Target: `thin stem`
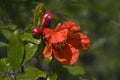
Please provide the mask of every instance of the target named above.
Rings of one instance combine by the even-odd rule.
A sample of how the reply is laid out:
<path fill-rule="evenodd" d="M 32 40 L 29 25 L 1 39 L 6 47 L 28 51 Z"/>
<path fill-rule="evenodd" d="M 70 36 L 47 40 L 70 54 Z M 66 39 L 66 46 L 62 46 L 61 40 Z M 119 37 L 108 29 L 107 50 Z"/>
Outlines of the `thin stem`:
<path fill-rule="evenodd" d="M 52 56 L 52 58 L 49 64 L 48 72 L 46 78 L 47 79 L 50 73 L 51 73 L 53 61 L 54 61 L 54 56 Z"/>
<path fill-rule="evenodd" d="M 15 73 L 10 73 L 9 75 L 11 76 L 12 80 L 16 80 L 16 78 L 14 74 Z"/>
<path fill-rule="evenodd" d="M 24 73 L 25 71 L 24 66 L 21 66 L 21 72 Z"/>

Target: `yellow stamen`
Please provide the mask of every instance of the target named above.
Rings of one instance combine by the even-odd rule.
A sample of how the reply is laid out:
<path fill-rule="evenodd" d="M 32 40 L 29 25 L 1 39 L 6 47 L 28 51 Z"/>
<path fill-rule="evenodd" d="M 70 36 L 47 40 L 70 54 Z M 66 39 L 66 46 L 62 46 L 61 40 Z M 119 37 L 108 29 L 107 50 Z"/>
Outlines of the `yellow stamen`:
<path fill-rule="evenodd" d="M 61 49 L 66 45 L 66 41 L 62 42 L 59 42 L 54 44 L 54 48 L 57 49 Z"/>

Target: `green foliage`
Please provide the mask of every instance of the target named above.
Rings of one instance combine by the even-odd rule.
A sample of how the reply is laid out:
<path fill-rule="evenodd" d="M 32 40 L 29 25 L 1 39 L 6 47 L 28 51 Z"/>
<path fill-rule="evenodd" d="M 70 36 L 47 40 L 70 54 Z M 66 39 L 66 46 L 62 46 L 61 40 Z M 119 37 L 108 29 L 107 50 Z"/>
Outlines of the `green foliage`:
<path fill-rule="evenodd" d="M 5 57 L 6 57 L 7 53 L 7 51 L 8 41 L 13 31 L 14 29 L 15 31 L 16 27 L 15 25 L 10 25 L 6 26 L 4 25 L 0 25 L 0 58 Z"/>
<path fill-rule="evenodd" d="M 75 75 L 81 75 L 85 74 L 85 69 L 81 66 L 64 66 L 69 72 L 70 74 Z"/>
<path fill-rule="evenodd" d="M 26 28 L 24 30 L 22 35 L 21 36 L 22 41 L 26 42 L 30 42 L 36 44 L 40 44 L 41 40 L 42 39 L 34 39 L 32 36 L 31 32 L 34 27 L 33 25 L 30 25 L 26 26 Z"/>
<path fill-rule="evenodd" d="M 10 77 L 0 76 L 0 80 L 11 80 L 11 78 Z"/>
<path fill-rule="evenodd" d="M 37 50 L 37 45 L 34 45 L 33 43 L 29 43 L 25 45 L 25 58 L 23 64 L 32 58 Z"/>
<path fill-rule="evenodd" d="M 40 69 L 33 68 L 31 68 L 27 70 L 22 74 L 18 76 L 17 77 L 18 80 L 35 80 L 39 77 L 46 77 L 46 73 L 43 73 L 45 72 L 38 70 Z"/>
<path fill-rule="evenodd" d="M 6 73 L 11 71 L 10 63 L 9 62 L 7 58 L 4 58 L 0 59 L 0 74 Z"/>
<path fill-rule="evenodd" d="M 23 30 L 23 35 L 21 35 L 21 39 L 24 41 L 34 42 L 34 40 L 31 33 L 33 26 L 34 25 L 29 25 L 27 26 L 26 27 L 24 31 Z"/>
<path fill-rule="evenodd" d="M 50 0 L 37 0 L 33 1 L 27 0 L 0 0 L 0 80 L 11 80 L 11 75 L 7 75 L 10 73 L 14 73 L 17 77 L 18 80 L 20 79 L 27 80 L 29 76 L 32 80 L 36 79 L 41 76 L 42 77 L 46 77 L 46 72 L 47 74 L 49 79 L 52 80 L 119 80 L 120 68 L 119 58 L 120 54 L 119 55 L 120 51 L 119 49 L 120 45 L 120 36 L 119 38 L 120 32 L 119 30 L 120 26 L 120 4 L 119 6 L 120 1 L 118 0 Z M 45 46 L 41 39 L 34 39 L 32 36 L 31 32 L 32 28 L 37 27 L 35 26 L 40 26 L 40 17 L 43 13 L 43 8 L 46 8 L 46 10 L 51 10 L 54 14 L 56 16 L 54 21 L 50 27 L 55 28 L 58 22 L 62 22 L 68 20 L 73 20 L 79 24 L 84 32 L 90 37 L 91 41 L 91 46 L 89 50 L 81 53 L 79 61 L 75 65 L 71 66 L 62 66 L 53 62 L 54 66 L 50 66 L 54 68 L 54 69 L 49 70 L 50 65 L 49 64 L 51 60 L 52 59 L 47 59 L 43 58 L 43 54 L 42 54 Z M 25 72 L 21 72 L 20 66 L 24 66 Z M 36 69 L 32 68 L 28 69 L 28 67 L 30 67 L 33 66 L 39 68 L 39 70 L 35 68 Z M 16 31 L 17 28 L 20 31 Z M 36 8 L 34 7 L 38 4 Z M 33 23 L 34 24 L 32 26 L 31 23 Z M 82 64 L 84 66 L 79 66 Z M 40 3 L 38 2 L 42 2 L 42 4 Z M 44 72 L 40 71 L 43 70 Z M 32 12 L 35 11 L 35 13 Z M 34 13 L 34 19 L 33 15 Z M 37 58 L 39 57 L 40 59 Z"/>
<path fill-rule="evenodd" d="M 18 30 L 14 32 L 11 37 L 9 41 L 8 52 L 8 56 L 10 63 L 11 66 L 14 72 L 17 72 L 19 69 L 23 58 L 24 52 L 24 47 L 21 40 L 20 39 L 19 33 L 20 34 Z"/>
<path fill-rule="evenodd" d="M 40 23 L 41 19 L 40 19 L 42 15 L 43 11 L 42 12 L 43 8 L 43 5 L 45 4 L 41 3 L 39 4 L 38 4 L 35 10 L 34 15 L 34 25 L 35 27 L 40 25 Z"/>
<path fill-rule="evenodd" d="M 53 73 L 49 74 L 49 75 L 48 79 L 53 80 L 57 80 L 57 74 L 56 73 Z"/>

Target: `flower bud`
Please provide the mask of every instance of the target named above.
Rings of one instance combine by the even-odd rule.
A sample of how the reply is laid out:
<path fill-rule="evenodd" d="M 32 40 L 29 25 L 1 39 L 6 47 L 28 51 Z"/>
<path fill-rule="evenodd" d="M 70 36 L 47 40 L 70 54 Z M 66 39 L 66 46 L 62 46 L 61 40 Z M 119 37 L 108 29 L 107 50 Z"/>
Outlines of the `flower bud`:
<path fill-rule="evenodd" d="M 41 20 L 41 26 L 45 27 L 49 27 L 51 23 L 52 22 L 54 17 L 53 18 L 53 14 L 49 11 L 48 11 L 44 13 Z"/>
<path fill-rule="evenodd" d="M 38 39 L 39 39 L 41 34 L 42 34 L 42 29 L 37 27 L 32 29 L 32 34 L 33 38 Z"/>

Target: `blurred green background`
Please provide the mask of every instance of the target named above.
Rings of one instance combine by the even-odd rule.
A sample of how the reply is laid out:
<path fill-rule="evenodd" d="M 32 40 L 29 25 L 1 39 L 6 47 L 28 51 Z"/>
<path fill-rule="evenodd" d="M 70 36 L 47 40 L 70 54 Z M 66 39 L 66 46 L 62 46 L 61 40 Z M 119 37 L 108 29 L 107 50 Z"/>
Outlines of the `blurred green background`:
<path fill-rule="evenodd" d="M 0 0 L 0 58 L 7 56 L 7 47 L 9 38 L 15 27 L 16 27 L 22 30 L 23 29 L 28 25 L 33 23 L 33 18 L 34 10 L 36 6 L 39 2 L 41 2 L 45 3 L 45 8 L 54 12 L 54 15 L 58 17 L 60 22 L 67 21 L 65 20 L 70 20 L 74 21 L 79 25 L 81 26 L 81 30 L 90 37 L 91 41 L 91 46 L 89 50 L 85 51 L 81 51 L 81 54 L 79 60 L 76 64 L 77 65 L 81 65 L 85 67 L 86 72 L 89 76 L 87 77 L 92 76 L 96 78 L 96 80 L 120 80 L 120 36 L 120 0 Z"/>

